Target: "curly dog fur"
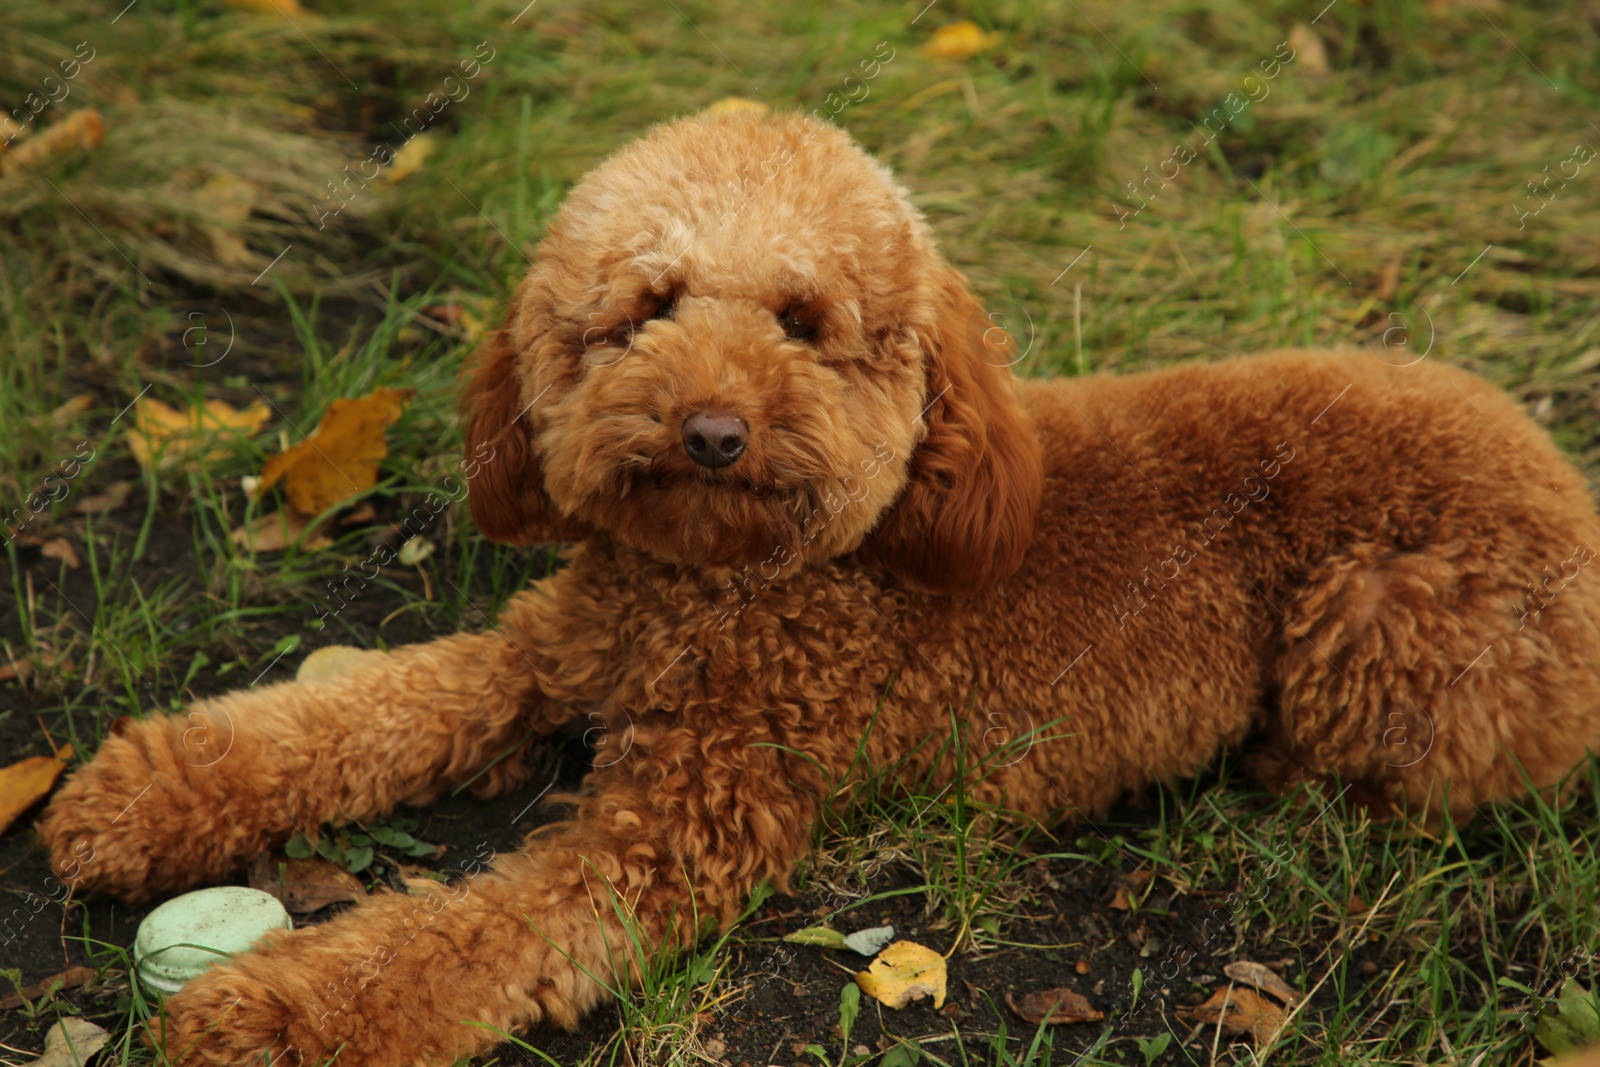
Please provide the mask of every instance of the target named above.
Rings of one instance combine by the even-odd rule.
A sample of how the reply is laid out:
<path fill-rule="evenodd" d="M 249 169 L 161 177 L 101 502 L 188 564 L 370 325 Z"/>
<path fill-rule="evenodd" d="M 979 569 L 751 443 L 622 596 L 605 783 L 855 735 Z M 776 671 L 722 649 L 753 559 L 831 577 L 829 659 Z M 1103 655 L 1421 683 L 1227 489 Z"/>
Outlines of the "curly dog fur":
<path fill-rule="evenodd" d="M 1376 808 L 1468 817 L 1478 805 L 1556 785 L 1600 738 L 1600 582 L 1583 570 L 1600 527 L 1583 479 L 1510 400 L 1468 373 L 1431 363 L 1395 368 L 1367 354 L 1290 352 L 1118 378 L 1018 380 L 1011 345 L 940 256 L 902 188 L 842 132 L 802 117 L 731 115 L 684 119 L 620 151 L 571 191 L 501 329 L 477 356 L 467 398 L 472 514 L 489 537 L 512 542 L 573 541 L 565 568 L 513 598 L 492 630 L 365 657 L 334 678 L 244 691 L 125 726 L 56 796 L 40 826 L 64 878 L 134 900 L 233 876 L 251 856 L 297 830 L 373 817 L 471 778 L 526 737 L 581 718 L 606 724 L 609 764 L 593 770 L 570 818 L 531 834 L 523 850 L 452 886 L 383 894 L 321 926 L 273 936 L 170 997 L 160 1038 L 174 1058 L 241 1065 L 267 1049 L 296 1063 L 439 1064 L 493 1045 L 487 1029 L 572 1022 L 630 976 L 613 893 L 657 943 L 693 941 L 695 916 L 727 923 L 758 879 L 787 880 L 833 793 L 872 767 L 949 781 L 952 720 L 971 737 L 966 772 L 978 797 L 1047 820 L 1097 812 L 1134 787 L 1196 773 L 1222 749 L 1252 740 L 1254 768 L 1269 785 L 1335 778 Z M 527 773 L 504 759 L 476 784 L 504 790 Z M 717 457 L 685 444 L 697 414 L 709 419 Z M 197 758 L 196 723 L 223 758 Z"/>

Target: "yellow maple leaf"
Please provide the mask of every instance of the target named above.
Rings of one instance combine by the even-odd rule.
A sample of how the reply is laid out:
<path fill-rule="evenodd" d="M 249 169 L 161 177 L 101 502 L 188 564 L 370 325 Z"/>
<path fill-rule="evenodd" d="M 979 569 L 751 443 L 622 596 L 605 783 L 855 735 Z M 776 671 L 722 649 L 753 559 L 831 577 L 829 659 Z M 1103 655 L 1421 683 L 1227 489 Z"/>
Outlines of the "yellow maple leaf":
<path fill-rule="evenodd" d="M 959 60 L 968 58 L 996 47 L 1002 39 L 1000 32 L 986 33 L 976 24 L 967 19 L 941 27 L 921 48 L 922 53 L 930 58 Z"/>
<path fill-rule="evenodd" d="M 911 941 L 896 941 L 881 952 L 867 970 L 856 974 L 856 981 L 861 990 L 891 1008 L 898 1009 L 923 996 L 933 995 L 935 1008 L 942 1007 L 946 996 L 947 969 L 945 959 L 934 951 Z"/>
<path fill-rule="evenodd" d="M 413 394 L 408 390 L 381 388 L 361 398 L 334 400 L 318 427 L 305 440 L 267 461 L 257 491 L 263 492 L 281 480 L 291 506 L 303 515 L 314 516 L 376 485 L 379 462 L 388 455 L 384 431 L 398 419 Z"/>
<path fill-rule="evenodd" d="M 128 434 L 129 448 L 139 465 L 146 470 L 167 469 L 196 458 L 208 463 L 220 461 L 233 453 L 235 441 L 258 433 L 271 418 L 270 408 L 258 403 L 240 411 L 222 400 L 207 400 L 202 408 L 176 409 L 159 400 L 140 398 L 135 405 L 134 423 Z"/>

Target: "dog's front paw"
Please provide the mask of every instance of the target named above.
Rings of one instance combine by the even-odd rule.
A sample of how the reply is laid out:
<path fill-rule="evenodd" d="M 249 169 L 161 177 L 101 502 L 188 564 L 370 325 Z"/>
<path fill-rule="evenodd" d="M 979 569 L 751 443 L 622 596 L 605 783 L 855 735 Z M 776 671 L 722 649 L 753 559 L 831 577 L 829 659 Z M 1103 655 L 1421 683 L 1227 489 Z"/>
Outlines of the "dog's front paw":
<path fill-rule="evenodd" d="M 288 1035 L 298 1014 L 285 995 L 241 968 L 220 964 L 196 978 L 165 1002 L 165 1016 L 152 1019 L 148 1026 L 151 1043 L 165 1052 L 166 1060 L 177 1067 L 198 1067 L 206 1065 L 278 1064 L 314 1067 L 332 1057 L 318 1043 L 307 1047 L 291 1045 Z"/>
<path fill-rule="evenodd" d="M 52 868 L 67 885 L 110 892 L 130 901 L 145 900 L 159 891 L 185 888 L 229 874 L 234 864 L 233 848 L 242 818 L 229 827 L 207 787 L 215 787 L 220 776 L 206 761 L 211 755 L 196 739 L 196 727 L 182 719 L 162 717 L 127 724 L 118 734 L 107 739 L 93 760 L 74 773 L 54 796 L 36 826 L 51 855 Z"/>
<path fill-rule="evenodd" d="M 252 950 L 206 971 L 164 1002 L 166 1018 L 150 1023 L 151 1038 L 175 1065 L 269 1064 L 273 1067 L 317 1067 L 335 1059 L 340 1067 L 398 1067 L 420 1063 L 447 1064 L 486 1045 L 488 1034 L 461 1021 L 476 1017 L 477 1005 L 501 994 L 465 965 L 460 946 L 487 940 L 475 922 L 445 935 L 446 916 L 436 917 L 425 905 L 446 899 L 435 891 L 421 898 L 385 892 L 324 924 L 295 931 L 272 931 Z"/>

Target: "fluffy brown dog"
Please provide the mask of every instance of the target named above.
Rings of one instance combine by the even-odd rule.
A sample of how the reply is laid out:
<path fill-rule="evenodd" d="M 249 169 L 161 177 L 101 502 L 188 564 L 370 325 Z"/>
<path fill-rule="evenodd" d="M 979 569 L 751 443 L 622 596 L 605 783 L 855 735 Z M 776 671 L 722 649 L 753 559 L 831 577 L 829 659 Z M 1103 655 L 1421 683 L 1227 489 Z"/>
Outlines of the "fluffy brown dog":
<path fill-rule="evenodd" d="M 1600 737 L 1600 581 L 1582 571 L 1600 527 L 1582 479 L 1511 401 L 1471 375 L 1432 363 L 1396 368 L 1368 355 L 1291 353 L 1122 378 L 1017 381 L 1008 343 L 938 253 L 902 189 L 839 130 L 799 117 L 722 116 L 679 121 L 616 154 L 570 193 L 502 329 L 480 354 L 468 396 L 472 512 L 487 535 L 506 542 L 575 541 L 566 568 L 513 599 L 493 630 L 369 656 L 334 678 L 239 693 L 129 725 L 60 791 L 40 826 L 65 877 L 136 900 L 233 875 L 256 851 L 323 823 L 367 819 L 470 778 L 526 735 L 587 717 L 608 727 L 607 764 L 591 773 L 575 814 L 457 886 L 381 895 L 321 926 L 282 935 L 202 976 L 168 1001 L 167 1049 L 203 1062 L 241 1064 L 268 1048 L 293 1062 L 444 1063 L 494 1043 L 487 1029 L 573 1021 L 629 970 L 618 898 L 657 942 L 693 940 L 698 919 L 729 920 L 756 881 L 788 879 L 830 794 L 873 767 L 950 779 L 952 715 L 971 743 L 965 769 L 978 796 L 1045 819 L 1101 810 L 1129 788 L 1195 773 L 1221 749 L 1257 735 L 1255 767 L 1270 785 L 1337 777 L 1367 803 L 1467 816 L 1477 805 L 1556 783 Z M 507 759 L 479 783 L 504 789 L 526 773 Z"/>

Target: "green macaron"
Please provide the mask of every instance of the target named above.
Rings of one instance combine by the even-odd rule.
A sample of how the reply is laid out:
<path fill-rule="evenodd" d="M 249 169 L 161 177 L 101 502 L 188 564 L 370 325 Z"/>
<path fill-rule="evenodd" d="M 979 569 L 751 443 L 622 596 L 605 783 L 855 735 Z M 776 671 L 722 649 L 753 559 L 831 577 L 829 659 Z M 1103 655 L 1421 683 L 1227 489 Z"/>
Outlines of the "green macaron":
<path fill-rule="evenodd" d="M 293 929 L 292 921 L 281 903 L 270 894 L 250 888 L 230 886 L 204 889 L 173 898 L 154 909 L 139 926 L 133 950 L 139 977 L 149 987 L 170 995 L 215 962 L 250 949 L 261 937 L 274 929 Z"/>

